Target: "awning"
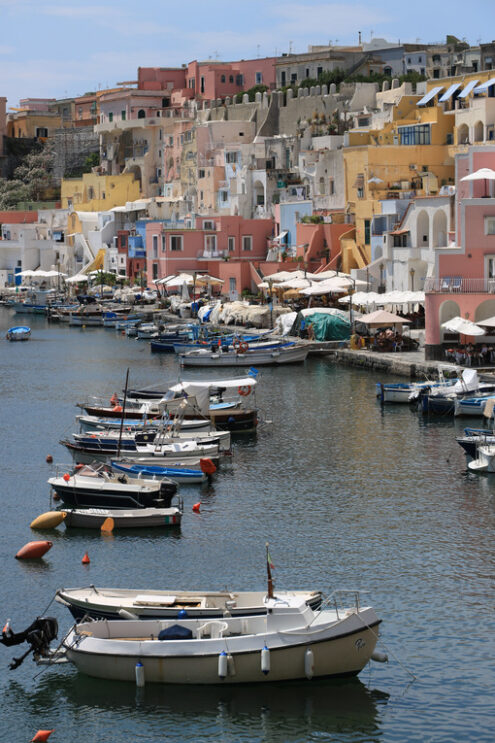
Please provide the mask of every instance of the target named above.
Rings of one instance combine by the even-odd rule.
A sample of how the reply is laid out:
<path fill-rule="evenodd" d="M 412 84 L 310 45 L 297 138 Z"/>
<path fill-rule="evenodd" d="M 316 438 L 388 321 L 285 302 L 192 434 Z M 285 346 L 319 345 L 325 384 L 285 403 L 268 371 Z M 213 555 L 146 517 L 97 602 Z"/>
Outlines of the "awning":
<path fill-rule="evenodd" d="M 462 84 L 460 83 L 454 83 L 449 87 L 443 95 L 439 98 L 439 102 L 443 102 L 447 101 L 451 98 L 455 91 L 459 89 L 460 88 Z"/>
<path fill-rule="evenodd" d="M 472 90 L 478 85 L 479 81 L 480 80 L 471 80 L 466 86 L 459 94 L 458 96 L 459 98 L 463 98 L 467 97 Z"/>
<path fill-rule="evenodd" d="M 273 237 L 273 242 L 285 240 L 283 239 L 288 235 L 288 231 L 282 231 L 281 233 L 274 238 Z"/>
<path fill-rule="evenodd" d="M 423 106 L 425 105 L 435 97 L 443 88 L 443 86 L 437 86 L 433 88 L 419 101 L 418 100 L 417 106 Z"/>
<path fill-rule="evenodd" d="M 495 77 L 494 77 L 482 83 L 475 88 L 473 92 L 476 93 L 481 93 L 487 91 L 491 86 L 495 85 Z"/>

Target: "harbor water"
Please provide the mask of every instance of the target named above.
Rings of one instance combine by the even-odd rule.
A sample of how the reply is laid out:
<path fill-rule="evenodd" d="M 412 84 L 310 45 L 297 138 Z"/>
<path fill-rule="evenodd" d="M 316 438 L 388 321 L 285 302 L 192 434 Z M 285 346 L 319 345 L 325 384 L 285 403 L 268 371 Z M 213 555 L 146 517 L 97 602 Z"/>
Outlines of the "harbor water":
<path fill-rule="evenodd" d="M 256 436 L 239 437 L 212 485 L 181 487 L 185 510 L 181 531 L 119 532 L 109 536 L 62 527 L 42 535 L 29 529 L 32 519 L 50 509 L 47 454 L 58 464 L 70 459 L 58 440 L 74 430 L 75 403 L 93 395 L 108 397 L 122 389 L 128 366 L 132 386 L 165 385 L 176 380 L 179 368 L 173 354 L 151 355 L 148 343 L 131 340 L 109 328 L 72 329 L 35 316 L 22 317 L 0 307 L 1 536 L 1 626 L 9 617 L 16 632 L 46 611 L 58 619 L 61 638 L 72 622 L 67 609 L 50 602 L 57 588 L 87 585 L 166 589 L 262 589 L 266 586 L 265 542 L 269 541 L 276 589 L 319 589 L 327 593 L 339 588 L 360 589 L 382 619 L 379 648 L 389 654 L 388 664 L 370 664 L 358 678 L 243 687 L 171 687 L 99 681 L 82 676 L 69 664 L 40 669 L 28 658 L 20 668 L 9 672 L 8 663 L 25 649 L 0 647 L 1 686 L 0 741 L 28 742 L 37 730 L 55 728 L 53 743 L 79 740 L 94 743 L 188 741 L 205 743 L 311 741 L 492 741 L 495 727 L 493 696 L 494 579 L 494 476 L 467 474 L 464 456 L 453 437 L 469 419 L 425 419 L 405 406 L 379 407 L 374 392 L 377 374 L 335 365 L 326 358 L 310 358 L 302 365 L 261 370 L 256 396 L 263 422 Z M 41 561 L 16 561 L 13 556 L 28 541 L 46 538 L 54 545 Z M 31 341 L 16 344 L 3 340 L 6 329 L 20 319 L 32 327 Z M 182 378 L 235 376 L 235 371 L 183 371 Z M 192 505 L 200 500 L 201 513 L 193 513 Z M 91 564 L 80 563 L 87 550 Z"/>

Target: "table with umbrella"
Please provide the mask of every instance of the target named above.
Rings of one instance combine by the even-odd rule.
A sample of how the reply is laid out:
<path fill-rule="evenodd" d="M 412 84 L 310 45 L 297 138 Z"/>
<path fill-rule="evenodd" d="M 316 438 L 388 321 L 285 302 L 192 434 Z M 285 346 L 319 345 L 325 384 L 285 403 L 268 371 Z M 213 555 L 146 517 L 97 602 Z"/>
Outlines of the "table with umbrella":
<path fill-rule="evenodd" d="M 441 328 L 448 331 L 459 335 L 461 340 L 463 335 L 466 343 L 466 337 L 472 338 L 485 335 L 486 331 L 478 324 L 472 322 L 466 318 L 460 316 L 456 316 L 441 324 Z M 453 360 L 457 363 L 472 366 L 472 358 L 470 352 L 466 349 L 455 348 L 457 349 L 447 349 L 446 354 L 447 359 Z"/>
<path fill-rule="evenodd" d="M 364 324 L 368 327 L 377 329 L 380 328 L 400 327 L 401 332 L 403 324 L 409 324 L 410 320 L 382 309 L 383 310 L 376 310 L 359 318 L 359 322 Z M 382 337 L 379 334 L 374 337 L 376 350 L 386 351 L 395 350 L 401 350 L 403 341 L 402 335 L 398 340 L 396 331 L 395 335 L 392 331 L 384 333 Z"/>

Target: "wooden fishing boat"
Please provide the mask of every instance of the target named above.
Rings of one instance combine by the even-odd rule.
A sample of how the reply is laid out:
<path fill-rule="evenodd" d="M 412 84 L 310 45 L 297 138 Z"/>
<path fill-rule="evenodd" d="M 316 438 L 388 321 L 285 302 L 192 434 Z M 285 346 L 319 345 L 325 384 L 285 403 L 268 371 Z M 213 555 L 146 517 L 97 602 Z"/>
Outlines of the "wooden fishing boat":
<path fill-rule="evenodd" d="M 180 527 L 182 515 L 180 508 L 172 506 L 168 508 L 155 507 L 132 509 L 109 508 L 61 509 L 64 516 L 64 523 L 67 528 L 81 528 L 100 529 L 108 519 L 112 519 L 112 527 L 116 529 L 133 528 Z"/>
<path fill-rule="evenodd" d="M 201 469 L 201 460 L 198 468 L 193 468 L 181 467 L 183 468 L 155 465 L 143 464 L 135 460 L 125 458 L 118 460 L 114 459 L 110 460 L 110 465 L 114 471 L 126 474 L 129 478 L 135 478 L 156 480 L 157 479 L 166 478 L 180 484 L 193 484 L 202 483 L 207 479 L 206 475 Z"/>
<path fill-rule="evenodd" d="M 188 684 L 227 684 L 276 682 L 358 674 L 373 657 L 380 620 L 371 606 L 361 606 L 357 595 L 354 604 L 341 609 L 324 606 L 316 610 L 311 609 L 303 599 L 287 605 L 274 598 L 267 599 L 265 615 L 237 617 L 226 615 L 220 619 L 189 618 L 187 614 L 177 619 L 149 620 L 108 620 L 84 622 L 76 625 L 61 644 L 64 657 L 86 675 L 110 680 L 135 681 L 140 687 L 147 683 Z"/>
<path fill-rule="evenodd" d="M 176 619 L 179 611 L 186 611 L 189 617 L 212 618 L 223 617 L 227 611 L 232 617 L 251 616 L 265 616 L 270 605 L 266 591 L 203 591 L 102 588 L 92 586 L 78 588 L 58 589 L 55 596 L 56 600 L 67 607 L 77 621 L 86 616 L 96 619 L 119 619 L 123 618 L 148 619 Z M 275 590 L 275 600 L 288 606 L 305 604 L 314 610 L 318 609 L 322 601 L 321 591 L 297 591 Z"/>
<path fill-rule="evenodd" d="M 31 328 L 27 326 L 16 326 L 8 329 L 6 335 L 6 339 L 12 342 L 19 341 L 25 341 L 30 339 L 31 333 Z"/>
<path fill-rule="evenodd" d="M 179 460 L 183 461 L 198 460 L 203 457 L 214 459 L 218 459 L 220 452 L 217 444 L 197 444 L 192 440 L 183 442 L 160 446 L 148 445 L 140 445 L 133 449 L 120 448 L 125 454 L 129 454 L 143 462 L 164 463 L 173 463 Z M 101 444 L 97 439 L 93 439 L 91 443 L 82 443 L 63 440 L 59 442 L 68 449 L 76 463 L 86 463 L 90 464 L 94 461 L 107 462 L 109 458 L 115 457 L 118 453 L 118 447 Z"/>
<path fill-rule="evenodd" d="M 192 350 L 185 353 L 179 353 L 179 359 L 181 366 L 220 367 L 232 366 L 236 367 L 272 365 L 278 365 L 292 363 L 300 363 L 306 360 L 309 350 L 308 346 L 295 344 L 291 346 L 282 346 L 257 350 L 242 349 L 224 351 L 220 350 L 214 351 L 204 349 Z"/>

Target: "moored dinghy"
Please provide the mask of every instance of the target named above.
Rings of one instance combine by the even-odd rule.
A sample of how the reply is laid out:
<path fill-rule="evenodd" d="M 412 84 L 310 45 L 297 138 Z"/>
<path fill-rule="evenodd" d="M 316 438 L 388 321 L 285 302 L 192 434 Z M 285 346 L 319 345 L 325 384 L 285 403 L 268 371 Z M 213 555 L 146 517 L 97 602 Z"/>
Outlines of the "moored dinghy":
<path fill-rule="evenodd" d="M 16 326 L 8 329 L 6 335 L 6 339 L 10 341 L 24 341 L 29 339 L 31 335 L 31 328 L 27 326 Z"/>

